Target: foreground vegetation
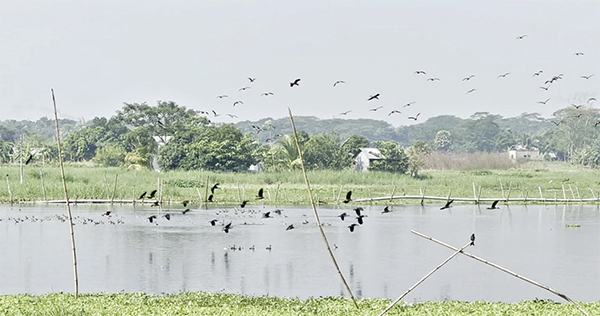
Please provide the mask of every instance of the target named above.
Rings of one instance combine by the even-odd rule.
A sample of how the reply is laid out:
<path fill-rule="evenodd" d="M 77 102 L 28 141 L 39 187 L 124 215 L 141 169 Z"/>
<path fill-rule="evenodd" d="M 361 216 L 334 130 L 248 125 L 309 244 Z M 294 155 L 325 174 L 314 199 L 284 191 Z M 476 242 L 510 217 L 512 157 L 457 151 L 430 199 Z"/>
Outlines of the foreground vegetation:
<path fill-rule="evenodd" d="M 498 198 L 507 195 L 510 186 L 510 197 L 540 197 L 540 187 L 545 198 L 563 197 L 563 187 L 567 198 L 590 198 L 599 196 L 600 186 L 600 170 L 577 167 L 564 163 L 545 163 L 539 162 L 505 170 L 482 170 L 456 171 L 424 170 L 419 178 L 414 178 L 407 175 L 384 172 L 324 171 L 312 170 L 308 175 L 317 198 L 321 203 L 336 204 L 343 200 L 346 191 L 353 190 L 353 199 L 397 195 L 419 195 L 422 189 L 426 195 L 446 197 L 451 189 L 451 197 L 473 197 L 473 183 L 480 198 Z M 214 203 L 218 205 L 233 205 L 245 200 L 255 203 L 279 205 L 309 204 L 302 174 L 299 170 L 289 171 L 250 173 L 236 173 L 201 171 L 172 171 L 160 173 L 147 170 L 130 170 L 118 167 L 104 168 L 93 168 L 80 165 L 69 165 L 65 168 L 70 199 L 138 199 L 142 193 L 157 189 L 159 178 L 163 185 L 162 201 L 167 202 L 178 202 L 189 199 L 193 204 L 202 204 L 210 193 L 209 188 L 218 183 L 221 189 L 215 190 Z M 59 167 L 55 166 L 25 166 L 23 184 L 19 183 L 19 167 L 14 165 L 10 166 L 0 166 L 0 174 L 8 176 L 13 202 L 64 199 Z M 0 202 L 11 202 L 8 187 L 5 182 L 0 188 Z M 265 200 L 256 201 L 255 197 L 259 188 L 265 188 Z M 404 203 L 397 199 L 394 203 Z M 42 191 L 42 178 L 45 187 Z"/>
<path fill-rule="evenodd" d="M 138 293 L 126 294 L 89 294 L 81 295 L 77 298 L 70 294 L 53 294 L 37 296 L 25 295 L 0 296 L 0 315 L 58 315 L 62 316 L 73 315 L 278 315 L 376 315 L 385 309 L 392 301 L 385 299 L 362 299 L 358 301 L 360 309 L 356 310 L 349 299 L 332 297 L 302 300 L 293 298 L 253 297 L 230 294 L 197 293 L 193 292 L 174 295 L 156 296 Z M 577 315 L 581 313 L 571 304 L 560 304 L 546 300 L 538 300 L 509 304 L 503 303 L 447 301 L 443 302 L 401 303 L 388 312 L 387 315 L 405 315 L 410 316 L 433 315 L 510 315 L 514 316 L 527 315 Z M 600 315 L 600 302 L 580 304 L 592 315 Z"/>

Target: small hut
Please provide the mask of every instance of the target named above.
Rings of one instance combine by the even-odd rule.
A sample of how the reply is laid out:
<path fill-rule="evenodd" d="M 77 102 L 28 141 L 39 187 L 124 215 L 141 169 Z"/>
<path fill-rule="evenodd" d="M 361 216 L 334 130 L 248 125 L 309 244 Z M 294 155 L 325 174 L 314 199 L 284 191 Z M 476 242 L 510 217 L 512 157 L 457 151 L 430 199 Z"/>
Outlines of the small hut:
<path fill-rule="evenodd" d="M 381 154 L 379 150 L 375 148 L 360 148 L 360 151 L 356 157 L 356 168 L 355 166 L 356 171 L 368 171 L 370 164 L 375 160 L 381 160 L 386 158 Z"/>

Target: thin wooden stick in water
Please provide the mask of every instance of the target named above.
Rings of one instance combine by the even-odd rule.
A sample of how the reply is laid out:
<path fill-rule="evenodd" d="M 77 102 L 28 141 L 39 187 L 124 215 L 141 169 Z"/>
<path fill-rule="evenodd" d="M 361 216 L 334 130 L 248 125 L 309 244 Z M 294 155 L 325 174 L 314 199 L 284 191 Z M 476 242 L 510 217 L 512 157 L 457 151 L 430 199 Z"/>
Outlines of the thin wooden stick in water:
<path fill-rule="evenodd" d="M 577 308 L 584 314 L 590 316 L 581 306 L 571 299 L 565 295 L 547 286 L 525 277 L 518 274 L 512 271 L 486 260 L 471 254 L 461 251 L 459 252 L 466 256 L 491 266 L 522 280 L 537 286 L 546 290 L 564 299 L 573 304 Z M 416 231 L 411 230 L 411 232 L 419 236 L 434 242 L 451 249 L 458 251 L 458 250 L 457 248 L 438 240 Z"/>
<path fill-rule="evenodd" d="M 416 283 L 412 286 L 393 302 L 383 311 L 378 315 L 381 316 L 388 312 L 391 308 L 395 305 L 403 298 L 407 295 L 413 290 L 430 276 L 453 258 L 456 256 L 466 248 L 472 244 L 472 242 L 470 242 L 458 250 L 431 271 Z"/>
<path fill-rule="evenodd" d="M 43 176 L 43 171 L 40 167 L 40 175 L 41 185 L 44 201 L 47 202 L 47 197 L 44 183 Z"/>
<path fill-rule="evenodd" d="M 326 246 L 328 252 L 338 273 L 340 276 L 356 308 L 358 309 L 358 306 L 350 288 L 343 275 L 332 251 L 327 238 L 321 224 L 316 207 L 307 175 L 303 158 L 302 151 L 301 151 L 297 133 L 291 110 L 292 109 L 288 109 L 297 149 L 305 182 L 307 186 L 309 197 L 315 218 L 318 227 Z"/>
<path fill-rule="evenodd" d="M 57 142 L 59 161 L 64 192 L 67 210 L 68 214 L 70 234 L 71 240 L 74 275 L 75 297 L 79 296 L 78 295 L 78 278 L 77 265 L 76 252 L 74 232 L 73 225 L 74 227 L 73 220 L 70 205 L 67 187 L 65 177 L 60 138 L 59 125 L 58 121 L 57 110 L 53 88 L 52 90 L 51 88 L 54 110 Z"/>
<path fill-rule="evenodd" d="M 115 174 L 115 179 L 112 193 L 111 200 L 111 205 L 113 202 L 115 197 L 117 185 L 118 178 L 118 174 Z"/>
<path fill-rule="evenodd" d="M 6 179 L 8 190 L 10 203 L 12 206 L 13 202 L 13 197 L 10 185 L 9 179 L 9 175 L 7 173 L 6 175 Z"/>

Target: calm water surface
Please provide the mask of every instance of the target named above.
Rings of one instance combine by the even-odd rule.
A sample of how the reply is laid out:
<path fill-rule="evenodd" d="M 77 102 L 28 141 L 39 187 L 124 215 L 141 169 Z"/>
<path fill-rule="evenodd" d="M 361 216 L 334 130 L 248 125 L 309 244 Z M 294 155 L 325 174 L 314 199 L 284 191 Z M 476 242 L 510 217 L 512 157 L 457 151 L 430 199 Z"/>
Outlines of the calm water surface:
<path fill-rule="evenodd" d="M 80 291 L 85 293 L 118 292 L 176 293 L 183 291 L 206 291 L 289 297 L 348 296 L 324 247 L 310 208 L 283 208 L 282 216 L 262 219 L 262 212 L 273 211 L 275 207 L 247 206 L 243 212 L 224 207 L 205 209 L 194 208 L 184 216 L 178 206 L 161 212 L 150 207 L 77 205 L 73 207 L 80 283 Z M 472 232 L 476 234 L 476 246 L 466 250 L 564 293 L 577 301 L 600 301 L 600 208 L 596 205 L 567 205 L 503 206 L 498 210 L 487 210 L 484 206 L 456 205 L 446 212 L 433 205 L 394 205 L 392 213 L 382 214 L 382 206 L 365 207 L 365 222 L 351 234 L 347 226 L 356 221 L 351 207 L 319 210 L 322 222 L 332 224 L 324 228 L 331 244 L 338 245 L 334 252 L 355 296 L 395 298 L 454 252 L 409 232 L 413 229 L 459 247 L 467 243 Z M 0 294 L 73 292 L 73 275 L 68 224 L 59 219 L 66 213 L 64 206 L 18 206 L 0 205 Z M 407 296 L 404 301 L 475 300 L 514 302 L 539 298 L 561 299 L 550 293 L 467 257 L 457 256 Z M 221 224 L 231 222 L 233 226 L 229 233 L 223 233 Z M 343 212 L 353 215 L 342 222 L 337 215 Z M 150 223 L 146 218 L 157 214 L 156 224 Z M 213 219 L 220 220 L 214 227 L 208 222 Z M 108 210 L 113 211 L 110 217 L 101 215 Z M 296 229 L 285 231 L 291 223 Z M 170 213 L 170 221 L 161 216 Z M 242 250 L 229 250 L 234 245 Z"/>

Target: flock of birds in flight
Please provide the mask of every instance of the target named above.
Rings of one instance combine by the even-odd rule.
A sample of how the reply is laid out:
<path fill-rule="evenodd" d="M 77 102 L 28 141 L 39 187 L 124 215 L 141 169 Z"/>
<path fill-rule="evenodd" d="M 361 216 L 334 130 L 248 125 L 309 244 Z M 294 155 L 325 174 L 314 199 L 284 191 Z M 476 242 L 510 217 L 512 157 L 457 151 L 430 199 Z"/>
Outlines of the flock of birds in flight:
<path fill-rule="evenodd" d="M 547 92 L 555 82 L 562 80 L 564 75 L 562 74 L 553 75 L 543 82 L 539 88 Z M 427 81 L 432 82 L 441 81 L 441 78 L 433 76 L 427 76 L 427 72 L 423 70 L 416 70 L 413 75 L 420 76 L 425 76 Z M 399 109 L 394 109 L 388 112 L 388 116 L 399 114 L 406 108 L 414 105 L 418 101 L 412 101 L 405 104 Z M 297 78 L 289 82 L 289 88 L 300 87 L 301 78 Z M 368 102 L 378 100 L 382 94 L 376 93 L 364 98 Z M 586 104 L 570 104 L 578 109 L 583 106 L 588 105 L 597 100 L 594 98 L 589 98 Z M 462 82 L 470 82 L 476 77 L 474 73 L 462 78 Z M 421 113 L 419 112 L 413 115 L 407 116 L 408 120 L 417 121 Z M 545 73 L 542 69 L 533 73 L 531 77 L 540 77 Z M 506 72 L 498 75 L 496 78 L 501 79 L 507 78 L 512 73 Z M 369 112 L 376 112 L 384 108 L 381 105 L 368 109 Z M 243 92 L 252 89 L 251 84 L 238 89 L 238 92 Z M 275 95 L 272 91 L 268 91 L 259 94 L 264 97 L 269 97 Z M 546 105 L 552 98 L 546 98 L 537 102 L 537 104 Z M 244 104 L 243 100 L 237 100 L 232 103 L 233 107 L 240 106 Z M 347 82 L 344 80 L 338 80 L 333 83 L 334 88 Z M 586 80 L 591 78 L 596 75 L 592 73 L 588 75 L 581 75 L 580 78 Z M 468 95 L 478 91 L 476 88 L 471 88 L 464 93 Z M 351 113 L 352 109 L 339 113 L 339 116 L 345 116 Z M 255 77 L 247 77 L 250 84 L 254 83 L 258 79 Z M 529 36 L 525 34 L 516 37 L 516 40 L 523 40 Z M 226 94 L 216 96 L 219 99 L 224 99 L 230 97 Z M 573 56 L 584 56 L 584 52 L 574 52 Z M 206 111 L 199 111 L 200 114 L 209 116 L 211 113 Z M 214 110 L 211 110 L 213 116 L 217 117 L 221 115 Z M 225 114 L 232 118 L 239 118 L 234 114 Z M 600 124 L 600 122 L 595 125 Z"/>

